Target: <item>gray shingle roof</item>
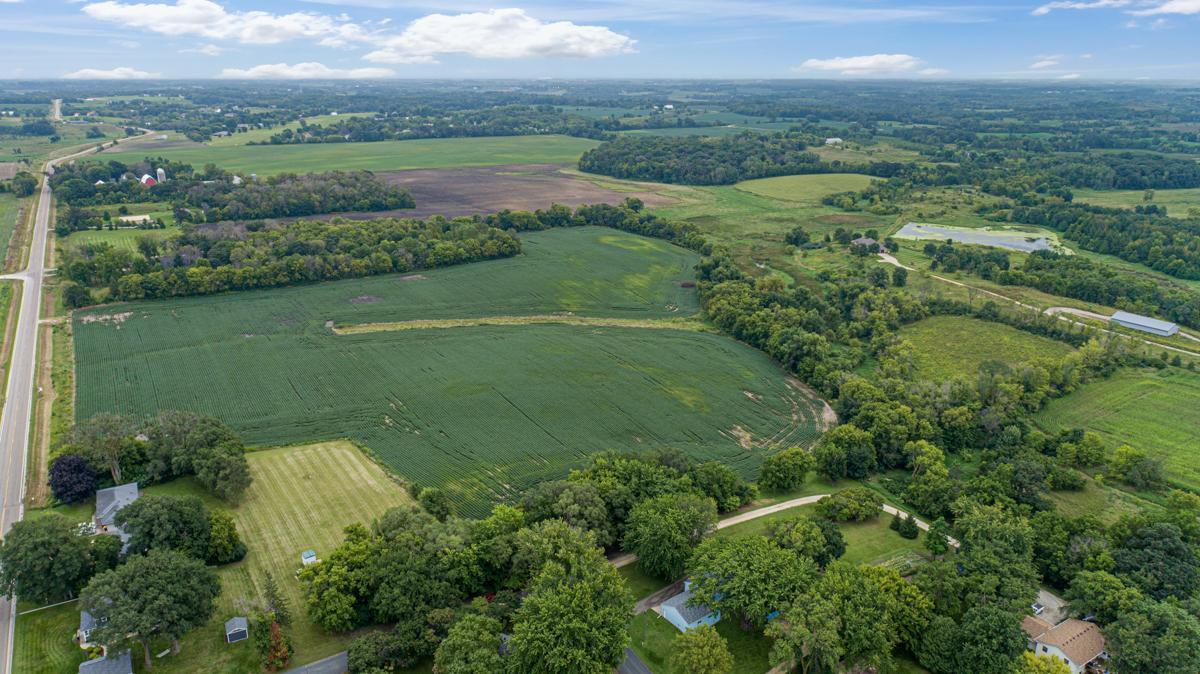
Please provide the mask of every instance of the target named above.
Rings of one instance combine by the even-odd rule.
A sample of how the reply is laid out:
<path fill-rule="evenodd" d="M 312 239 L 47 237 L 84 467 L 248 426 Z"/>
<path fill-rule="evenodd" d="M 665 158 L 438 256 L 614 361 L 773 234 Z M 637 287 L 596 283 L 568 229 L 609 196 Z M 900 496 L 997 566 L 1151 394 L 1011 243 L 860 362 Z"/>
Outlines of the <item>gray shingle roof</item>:
<path fill-rule="evenodd" d="M 97 625 L 95 618 L 87 610 L 82 610 L 80 613 L 80 621 L 79 630 L 85 632 L 92 629 Z"/>
<path fill-rule="evenodd" d="M 78 674 L 129 674 L 133 672 L 130 652 L 128 650 L 114 656 L 108 656 L 84 662 L 79 665 Z"/>
<path fill-rule="evenodd" d="M 685 591 L 670 598 L 663 602 L 662 607 L 670 607 L 675 608 L 686 622 L 693 623 L 711 614 L 712 610 L 706 605 L 701 605 L 693 606 L 687 604 L 693 594 L 689 591 Z"/>
<path fill-rule="evenodd" d="M 129 483 L 96 491 L 96 519 L 103 525 L 112 525 L 115 516 L 118 511 L 135 501 L 138 497 L 138 483 Z"/>
<path fill-rule="evenodd" d="M 226 636 L 227 635 L 238 630 L 244 630 L 248 631 L 248 621 L 246 617 L 236 616 L 224 622 Z"/>

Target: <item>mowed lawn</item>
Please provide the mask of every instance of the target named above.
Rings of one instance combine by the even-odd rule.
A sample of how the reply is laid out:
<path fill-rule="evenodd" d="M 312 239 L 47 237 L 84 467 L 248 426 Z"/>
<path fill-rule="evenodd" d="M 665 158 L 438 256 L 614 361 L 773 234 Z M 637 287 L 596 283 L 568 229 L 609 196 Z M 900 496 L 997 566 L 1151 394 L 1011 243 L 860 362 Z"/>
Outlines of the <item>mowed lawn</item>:
<path fill-rule="evenodd" d="M 67 236 L 58 238 L 58 244 L 61 248 L 76 249 L 88 244 L 99 243 L 106 243 L 119 250 L 136 251 L 138 242 L 142 237 L 162 239 L 179 234 L 181 230 L 175 226 L 168 226 L 161 229 L 124 228 L 112 230 L 105 229 L 99 230 L 86 230 L 74 232 Z"/>
<path fill-rule="evenodd" d="M 439 139 L 371 142 L 282 145 L 190 145 L 179 147 L 108 151 L 94 156 L 97 161 L 114 160 L 129 163 L 140 161 L 147 156 L 162 157 L 199 167 L 212 162 L 224 170 L 268 175 L 279 173 L 361 169 L 375 171 L 515 164 L 574 164 L 583 152 L 597 145 L 598 141 L 558 135 Z"/>
<path fill-rule="evenodd" d="M 412 502 L 402 486 L 349 442 L 336 441 L 263 450 L 247 454 L 253 482 L 241 504 L 229 509 L 249 552 L 242 561 L 217 568 L 222 587 L 213 619 L 184 638 L 181 654 L 156 660 L 154 672 L 241 674 L 258 670 L 256 654 L 250 641 L 232 645 L 223 644 L 223 621 L 235 615 L 247 615 L 253 601 L 260 599 L 266 571 L 271 573 L 291 605 L 296 663 L 310 662 L 345 649 L 356 634 L 330 636 L 308 619 L 296 575 L 301 551 L 313 549 L 323 557 L 342 541 L 344 527 L 355 522 L 367 524 L 390 508 Z M 19 616 L 16 629 L 15 671 L 34 674 L 66 674 L 75 672 L 83 653 L 71 640 L 78 623 L 78 605 L 74 603 Z M 149 487 L 148 493 L 186 495 L 202 493 L 191 479 Z M 224 507 L 221 502 L 204 495 L 209 507 Z M 152 653 L 166 649 L 167 643 L 154 645 Z M 140 650 L 135 650 L 135 664 L 140 662 Z"/>
<path fill-rule="evenodd" d="M 1052 401 L 1035 417 L 1036 423 L 1050 431 L 1081 428 L 1098 432 L 1105 440 L 1110 451 L 1123 443 L 1143 449 L 1163 459 L 1169 479 L 1191 489 L 1200 489 L 1200 374 L 1176 368 L 1163 370 L 1124 369 L 1107 379 L 1090 382 L 1069 395 Z"/>
<path fill-rule="evenodd" d="M 748 192 L 785 201 L 819 205 L 824 197 L 834 193 L 863 190 L 878 179 L 859 174 L 834 174 L 825 174 L 782 176 L 744 181 L 737 184 L 736 188 Z"/>
<path fill-rule="evenodd" d="M 1117 208 L 1132 208 L 1139 205 L 1150 204 L 1165 207 L 1170 216 L 1181 218 L 1187 216 L 1190 209 L 1200 208 L 1200 188 L 1183 188 L 1179 189 L 1153 189 L 1153 199 L 1148 202 L 1144 201 L 1146 190 L 1106 190 L 1072 189 L 1075 201 L 1102 206 Z"/>
<path fill-rule="evenodd" d="M 460 514 L 481 515 L 496 501 L 512 499 L 533 483 L 563 476 L 596 451 L 676 447 L 699 459 L 722 460 L 752 479 L 765 454 L 787 445 L 813 442 L 824 404 L 793 383 L 762 353 L 726 337 L 696 330 L 554 324 L 477 326 L 335 334 L 333 326 L 433 318 L 566 314 L 647 319 L 687 317 L 699 309 L 691 280 L 695 254 L 662 242 L 598 227 L 535 233 L 527 236 L 527 256 L 424 272 L 283 289 L 102 307 L 74 315 L 78 418 L 109 410 L 142 415 L 160 409 L 189 409 L 214 415 L 237 428 L 250 443 L 266 446 L 338 438 L 352 438 L 400 475 L 423 486 L 443 486 L 458 501 Z"/>
<path fill-rule="evenodd" d="M 898 333 L 914 347 L 914 363 L 919 377 L 934 380 L 943 380 L 955 377 L 973 377 L 986 362 L 1015 367 L 1031 362 L 1061 358 L 1073 349 L 1067 344 L 1019 330 L 1006 325 L 963 316 L 934 316 L 903 327 Z"/>

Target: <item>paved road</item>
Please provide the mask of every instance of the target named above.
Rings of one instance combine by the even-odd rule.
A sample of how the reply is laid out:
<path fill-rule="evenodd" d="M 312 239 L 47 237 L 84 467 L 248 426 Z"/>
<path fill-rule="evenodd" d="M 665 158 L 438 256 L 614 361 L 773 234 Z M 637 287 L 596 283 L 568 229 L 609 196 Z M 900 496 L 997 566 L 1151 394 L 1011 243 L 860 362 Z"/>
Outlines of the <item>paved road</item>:
<path fill-rule="evenodd" d="M 43 180 L 35 217 L 28 263 L 25 270 L 3 277 L 22 282 L 19 316 L 15 332 L 3 413 L 0 423 L 0 533 L 5 533 L 23 514 L 26 464 L 30 442 L 31 414 L 33 407 L 37 341 L 49 224 L 51 194 L 48 180 Z M 0 674 L 12 673 L 12 651 L 15 603 L 0 598 Z M 46 170 L 52 174 L 54 165 L 93 152 L 94 147 L 47 162 Z"/>

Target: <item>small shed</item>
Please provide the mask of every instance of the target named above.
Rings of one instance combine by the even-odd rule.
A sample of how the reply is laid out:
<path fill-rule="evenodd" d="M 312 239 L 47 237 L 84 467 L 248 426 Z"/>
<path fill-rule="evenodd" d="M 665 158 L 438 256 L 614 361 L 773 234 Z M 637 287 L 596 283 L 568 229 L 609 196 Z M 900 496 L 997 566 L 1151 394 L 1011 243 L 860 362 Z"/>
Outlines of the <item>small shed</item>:
<path fill-rule="evenodd" d="M 320 561 L 315 551 L 310 549 L 301 553 L 301 561 L 304 566 L 312 565 Z"/>
<path fill-rule="evenodd" d="M 1162 320 L 1123 311 L 1116 311 L 1109 319 L 1110 324 L 1161 336 L 1171 336 L 1177 334 L 1179 329 L 1177 324 Z"/>
<path fill-rule="evenodd" d="M 108 655 L 81 663 L 78 667 L 78 674 L 133 674 L 132 662 L 130 651 L 126 650 L 117 655 Z"/>
<path fill-rule="evenodd" d="M 691 586 L 691 581 L 686 581 L 684 585 L 684 591 L 664 601 L 659 608 L 661 615 L 683 633 L 702 625 L 712 625 L 720 621 L 720 611 L 714 611 L 706 605 L 688 605 L 692 597 Z"/>
<path fill-rule="evenodd" d="M 224 623 L 225 631 L 225 643 L 232 644 L 248 639 L 248 621 L 246 617 L 236 616 L 228 620 Z"/>

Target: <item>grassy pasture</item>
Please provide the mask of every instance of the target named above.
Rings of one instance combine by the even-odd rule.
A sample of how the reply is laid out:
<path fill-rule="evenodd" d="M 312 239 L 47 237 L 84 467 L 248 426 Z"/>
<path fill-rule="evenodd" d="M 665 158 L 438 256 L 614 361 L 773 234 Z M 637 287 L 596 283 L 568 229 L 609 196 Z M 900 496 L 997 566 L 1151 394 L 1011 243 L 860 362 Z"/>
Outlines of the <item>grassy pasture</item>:
<path fill-rule="evenodd" d="M 211 162 L 227 170 L 267 175 L 279 173 L 362 169 L 375 171 L 515 164 L 559 164 L 574 163 L 584 151 L 596 146 L 597 141 L 557 135 L 439 139 L 380 142 L 250 146 L 244 145 L 192 145 L 173 148 L 107 151 L 97 156 L 97 160 L 115 160 L 129 163 L 143 160 L 148 154 L 200 166 Z"/>
<path fill-rule="evenodd" d="M 161 239 L 177 234 L 181 231 L 179 227 L 172 226 L 161 229 L 124 228 L 113 230 L 87 230 L 74 232 L 67 236 L 58 239 L 59 246 L 65 248 L 75 248 L 92 243 L 107 243 L 118 249 L 136 251 L 138 241 L 143 235 Z"/>
<path fill-rule="evenodd" d="M 328 326 L 416 319 L 557 313 L 644 318 L 687 316 L 696 313 L 694 289 L 680 287 L 696 257 L 692 253 L 655 241 L 602 228 L 531 233 L 524 257 L 428 272 L 420 278 L 393 276 L 293 288 L 99 308 L 75 314 L 78 418 L 109 410 L 142 414 L 159 409 L 190 409 L 212 414 L 239 429 L 250 443 L 269 445 L 348 437 L 372 451 L 388 468 L 425 486 L 443 486 L 455 496 L 464 514 L 481 514 L 493 500 L 512 497 L 534 481 L 560 476 L 594 451 L 676 446 L 699 458 L 719 458 L 752 477 L 765 453 L 781 445 L 809 443 L 815 436 L 820 404 L 792 385 L 766 356 L 726 337 L 687 330 L 573 325 L 501 325 L 337 335 Z"/>
<path fill-rule="evenodd" d="M 1192 489 L 1200 489 L 1200 375 L 1174 368 L 1160 371 L 1125 369 L 1107 379 L 1088 383 L 1069 395 L 1052 401 L 1035 418 L 1038 424 L 1052 431 L 1079 427 L 1098 432 L 1105 440 L 1110 450 L 1124 443 L 1144 449 L 1163 459 L 1169 479 Z"/>
<path fill-rule="evenodd" d="M 1135 206 L 1144 204 L 1144 190 L 1106 190 L 1072 189 L 1076 201 L 1107 207 L 1131 209 Z M 1200 188 L 1187 188 L 1183 189 L 1157 189 L 1150 204 L 1166 207 L 1168 214 L 1174 217 L 1185 217 L 1190 209 L 1200 208 Z"/>
<path fill-rule="evenodd" d="M 1043 359 L 1059 358 L 1071 351 L 1071 347 L 1060 342 L 1021 331 L 1005 325 L 967 317 L 953 316 L 934 316 L 903 327 L 899 334 L 913 345 L 915 366 L 919 377 L 935 380 L 942 380 L 960 376 L 972 377 L 985 362 L 998 362 L 1012 367 Z"/>
<path fill-rule="evenodd" d="M 17 225 L 17 219 L 23 205 L 31 204 L 31 200 L 19 199 L 10 193 L 0 193 L 0 260 L 4 259 L 7 252 L 8 246 Z"/>
<path fill-rule="evenodd" d="M 797 202 L 815 206 L 821 205 L 821 200 L 827 195 L 840 192 L 863 190 L 877 179 L 858 174 L 826 174 L 783 176 L 745 181 L 737 184 L 737 188 L 755 194 L 789 202 Z"/>
<path fill-rule="evenodd" d="M 211 147 L 236 146 L 243 146 L 253 142 L 267 142 L 274 135 L 286 129 L 298 130 L 301 122 L 297 121 L 268 128 L 252 128 L 244 132 L 233 133 L 228 136 L 212 138 L 206 144 Z M 332 124 L 348 117 L 374 117 L 375 113 L 364 112 L 360 113 L 341 113 L 337 115 L 321 115 L 305 118 L 305 122 L 310 126 L 323 126 Z"/>

